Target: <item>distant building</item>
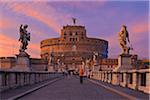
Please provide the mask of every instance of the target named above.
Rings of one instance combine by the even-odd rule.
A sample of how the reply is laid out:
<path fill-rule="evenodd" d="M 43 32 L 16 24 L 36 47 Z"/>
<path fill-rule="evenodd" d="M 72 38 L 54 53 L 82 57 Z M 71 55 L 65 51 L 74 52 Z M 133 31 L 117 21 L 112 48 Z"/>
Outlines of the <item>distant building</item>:
<path fill-rule="evenodd" d="M 62 30 L 61 28 L 61 33 L 59 38 L 51 38 L 41 41 L 41 58 L 44 59 L 47 57 L 49 58 L 51 53 L 54 52 L 54 56 L 55 62 L 56 64 L 57 59 L 60 59 L 61 61 L 62 62 L 70 68 L 70 66 L 72 66 L 76 67 L 79 65 L 81 65 L 81 62 L 86 59 L 92 58 L 95 51 L 98 55 L 98 58 L 107 58 L 108 56 L 108 41 L 101 39 L 95 38 L 91 38 L 87 37 L 86 30 L 84 26 L 68 25 L 66 26 L 64 26 Z M 48 53 L 48 57 L 47 55 Z"/>
<path fill-rule="evenodd" d="M 146 59 L 144 60 L 138 60 L 137 63 L 138 69 L 149 69 L 150 67 L 150 60 Z"/>
<path fill-rule="evenodd" d="M 15 57 L 0 57 L 0 69 L 7 70 L 15 66 L 16 65 L 16 61 Z"/>
<path fill-rule="evenodd" d="M 14 67 L 15 67 L 17 62 L 16 63 L 16 58 L 14 57 L 0 57 L 0 70 L 8 70 Z M 46 62 L 44 60 L 37 58 L 30 58 L 30 67 L 31 67 L 33 71 L 44 71 L 46 67 Z"/>
<path fill-rule="evenodd" d="M 107 58 L 109 59 L 101 59 L 99 62 L 99 68 L 100 66 L 99 71 L 111 71 L 116 67 L 118 66 L 118 59 L 113 59 Z"/>

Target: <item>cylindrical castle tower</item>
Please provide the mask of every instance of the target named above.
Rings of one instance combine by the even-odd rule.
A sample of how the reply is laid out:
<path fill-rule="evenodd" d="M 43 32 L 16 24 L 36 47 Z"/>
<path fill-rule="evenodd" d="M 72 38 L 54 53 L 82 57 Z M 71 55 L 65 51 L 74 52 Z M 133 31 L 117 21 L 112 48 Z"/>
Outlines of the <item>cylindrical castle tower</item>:
<path fill-rule="evenodd" d="M 98 53 L 98 57 L 103 58 L 107 58 L 108 50 L 108 41 L 100 39 L 94 38 L 90 38 L 86 36 L 86 30 L 84 26 L 70 25 L 66 25 L 68 26 L 63 26 L 63 28 L 61 30 L 61 34 L 60 38 L 52 38 L 41 41 L 41 57 L 44 58 L 45 58 L 47 54 L 50 55 L 52 51 L 54 54 L 54 58 L 56 63 L 57 59 L 61 59 L 62 62 L 67 65 L 80 65 L 83 59 L 88 59 L 93 57 L 94 52 Z"/>

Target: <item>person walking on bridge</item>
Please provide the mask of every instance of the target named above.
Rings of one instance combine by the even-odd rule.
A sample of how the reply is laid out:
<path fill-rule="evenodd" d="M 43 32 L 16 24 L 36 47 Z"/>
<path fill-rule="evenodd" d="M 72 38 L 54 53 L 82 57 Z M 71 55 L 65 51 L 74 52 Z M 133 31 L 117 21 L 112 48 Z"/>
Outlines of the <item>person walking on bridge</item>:
<path fill-rule="evenodd" d="M 82 67 L 80 67 L 79 71 L 80 81 L 81 85 L 83 82 L 84 71 Z"/>

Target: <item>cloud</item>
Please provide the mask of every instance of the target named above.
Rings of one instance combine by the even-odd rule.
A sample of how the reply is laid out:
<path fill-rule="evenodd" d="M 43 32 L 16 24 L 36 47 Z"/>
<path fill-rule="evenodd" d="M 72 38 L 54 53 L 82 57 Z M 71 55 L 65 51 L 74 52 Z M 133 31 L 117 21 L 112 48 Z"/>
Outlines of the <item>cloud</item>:
<path fill-rule="evenodd" d="M 40 58 L 40 43 L 34 44 L 36 43 L 29 43 L 27 51 L 30 56 L 31 54 L 31 57 L 38 58 Z"/>
<path fill-rule="evenodd" d="M 20 42 L 16 39 L 14 39 L 8 36 L 1 34 L 0 35 L 0 49 L 1 47 L 0 52 L 0 57 L 5 56 L 14 56 L 14 55 L 19 53 L 19 48 Z M 40 57 L 40 47 L 39 43 L 37 44 L 33 43 L 29 43 L 29 45 L 27 51 L 31 57 Z"/>
<path fill-rule="evenodd" d="M 17 49 L 16 48 L 18 44 L 17 40 L 11 38 L 5 35 L 1 34 L 0 35 L 0 56 L 8 56 L 12 55 L 11 56 L 15 54 L 13 53 L 17 51 Z"/>
<path fill-rule="evenodd" d="M 26 2 L 21 3 L 23 2 L 19 3 L 9 3 L 8 2 L 7 7 L 10 7 L 8 8 L 16 13 L 22 14 L 33 18 L 36 19 L 36 20 L 41 22 L 48 26 L 48 27 L 58 33 L 59 33 L 60 26 L 58 22 L 57 22 L 53 16 L 50 16 L 55 14 L 55 10 L 51 7 L 50 7 L 43 2 L 42 1 L 42 5 L 39 3 L 35 3 L 31 2 L 30 4 Z M 47 14 L 47 12 L 43 10 L 48 8 L 49 9 L 49 13 L 51 14 Z M 57 14 L 56 17 L 58 17 Z M 43 8 L 44 7 L 46 8 Z"/>
<path fill-rule="evenodd" d="M 68 14 L 64 14 L 60 12 L 51 6 L 46 4 L 48 3 L 44 2 L 24 2 L 22 3 L 7 3 L 7 7 L 11 10 L 15 12 L 17 14 L 22 14 L 26 16 L 28 16 L 35 19 L 35 20 L 39 21 L 44 24 L 46 25 L 55 32 L 58 33 L 60 33 L 60 27 L 61 29 L 60 24 L 61 26 L 60 22 L 62 21 L 66 21 L 67 18 L 65 17 L 69 16 Z"/>
<path fill-rule="evenodd" d="M 9 35 L 11 37 L 11 33 L 15 33 L 8 29 L 17 25 L 12 24 L 14 23 L 18 23 L 22 22 L 19 20 L 18 22 L 17 18 L 21 19 L 25 21 L 31 21 L 30 24 L 32 24 L 30 28 L 32 29 L 31 34 L 32 39 L 31 42 L 35 41 L 35 44 L 31 43 L 30 42 L 28 48 L 27 52 L 28 51 L 35 56 L 39 56 L 40 54 L 39 42 L 41 38 L 43 39 L 48 37 L 49 35 L 43 33 L 45 32 L 49 34 L 49 30 L 46 30 L 49 28 L 55 32 L 59 33 L 61 24 L 64 23 L 68 22 L 68 18 L 72 19 L 71 18 L 73 15 L 78 14 L 78 18 L 79 16 L 84 21 L 88 23 L 88 22 L 92 21 L 91 25 L 92 26 L 87 29 L 98 32 L 95 30 L 105 28 L 103 32 L 110 33 L 103 37 L 109 41 L 109 54 L 112 55 L 117 55 L 121 52 L 121 48 L 119 47 L 118 38 L 118 34 L 114 32 L 116 28 L 113 27 L 117 25 L 117 26 L 121 23 L 123 23 L 121 18 L 115 16 L 117 16 L 114 9 L 112 13 L 112 8 L 106 9 L 103 8 L 107 8 L 106 6 L 101 8 L 105 3 L 105 2 L 75 2 L 34 2 L 30 1 L 32 2 L 6 2 L 3 6 L 2 8 L 9 9 L 8 12 L 2 12 L 5 13 L 11 13 L 10 16 L 4 16 L 2 20 L 1 18 L 2 23 L 0 23 L 0 31 L 1 29 L 5 29 L 9 30 L 7 32 L 3 31 L 1 32 L 7 34 L 6 38 L 8 38 L 7 42 L 8 41 L 12 41 L 10 40 L 12 39 L 9 40 Z M 133 22 L 138 19 L 133 17 L 129 16 L 132 10 L 134 17 L 135 15 L 131 8 L 131 11 L 129 11 L 128 10 L 124 21 L 128 23 L 128 30 L 130 34 L 130 39 L 133 46 L 138 54 L 141 55 L 147 56 L 148 51 L 146 47 L 148 39 L 148 22 L 144 21 L 143 16 L 139 18 L 140 20 Z M 9 43 L 2 42 L 2 47 L 9 50 L 9 49 L 13 48 L 11 43 L 7 44 Z M 103 23 L 104 24 L 97 25 L 99 27 L 96 27 L 96 22 L 99 21 L 99 23 Z M 114 28 L 109 29 L 106 28 L 110 26 Z M 74 13 L 72 9 L 76 10 Z M 0 55 L 3 54 L 1 50 Z M 53 3 L 57 3 L 54 6 Z M 99 26 L 101 25 L 105 26 L 103 27 Z M 97 33 L 93 35 L 97 36 Z M 17 49 L 16 48 L 16 52 L 19 50 Z M 115 18 L 114 20 L 112 14 Z M 16 18 L 15 22 L 13 22 L 14 20 Z M 119 33 L 120 30 L 117 29 Z M 15 45 L 16 47 L 17 48 L 18 45 Z M 42 31 L 39 29 L 42 28 Z M 96 13 L 96 15 L 92 14 Z M 91 17 L 87 17 L 91 15 Z M 8 17 L 8 19 L 4 18 Z M 118 9 L 122 9 L 122 6 L 121 8 Z M 112 22 L 109 21 L 113 20 Z M 13 16 L 11 16 L 12 13 Z M 2 51 L 5 52 L 5 50 Z M 15 14 L 15 18 L 14 17 Z"/>
<path fill-rule="evenodd" d="M 131 25 L 130 32 L 131 30 L 131 36 L 133 33 L 133 36 L 140 37 L 140 36 L 144 36 L 148 35 L 149 27 L 148 22 L 146 22 L 142 20 L 137 22 L 136 22 L 132 24 Z"/>
<path fill-rule="evenodd" d="M 13 27 L 17 25 L 17 23 L 11 19 L 7 17 L 2 17 L 0 20 L 0 29 L 6 29 L 15 28 Z M 1 13 L 0 12 L 0 14 L 1 14 Z"/>

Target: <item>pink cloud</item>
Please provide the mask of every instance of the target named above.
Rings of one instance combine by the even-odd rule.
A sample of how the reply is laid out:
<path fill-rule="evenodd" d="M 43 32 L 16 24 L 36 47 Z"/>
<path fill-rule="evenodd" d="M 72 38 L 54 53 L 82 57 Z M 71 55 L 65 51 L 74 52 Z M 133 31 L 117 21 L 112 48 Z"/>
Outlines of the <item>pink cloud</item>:
<path fill-rule="evenodd" d="M 147 37 L 148 35 L 149 29 L 148 22 L 139 21 L 130 25 L 132 26 L 129 28 L 130 32 L 130 36 L 134 38 L 135 37 L 137 37 L 139 39 L 143 37 Z"/>
<path fill-rule="evenodd" d="M 13 53 L 17 51 L 16 48 L 13 47 L 16 47 L 18 43 L 17 40 L 11 38 L 5 35 L 1 34 L 0 35 L 0 49 L 1 47 L 0 52 L 0 56 L 8 56 L 12 55 L 10 56 L 15 55 Z"/>
<path fill-rule="evenodd" d="M 25 15 L 33 18 L 45 24 L 51 29 L 58 33 L 60 33 L 60 21 L 67 21 L 67 17 L 70 17 L 70 15 L 66 14 L 61 13 L 63 12 L 58 12 L 55 7 L 54 9 L 52 6 L 48 5 L 44 2 L 38 3 L 32 2 L 30 4 L 25 2 L 23 3 L 8 3 L 7 6 L 9 8 L 16 13 L 24 14 Z M 42 5 L 40 4 L 42 3 Z"/>
<path fill-rule="evenodd" d="M 31 57 L 40 58 L 40 43 L 36 44 L 34 43 L 29 43 L 27 51 L 30 56 L 31 54 Z"/>
<path fill-rule="evenodd" d="M 14 39 L 2 34 L 0 34 L 0 49 L 1 47 L 0 52 L 0 57 L 5 56 L 15 56 L 13 55 L 18 54 L 19 50 L 19 48 L 20 42 L 16 39 Z M 28 50 L 27 51 L 31 56 L 32 57 L 40 57 L 40 48 L 39 44 L 31 43 L 29 43 Z"/>
<path fill-rule="evenodd" d="M 137 23 L 139 22 L 135 23 L 136 24 L 132 25 L 131 29 L 131 32 L 136 33 L 141 33 L 148 32 L 149 28 L 148 27 L 148 23 L 142 22 Z"/>
<path fill-rule="evenodd" d="M 27 3 L 23 2 L 25 3 L 8 3 L 7 5 L 10 9 L 11 10 L 12 10 L 17 13 L 23 14 L 27 16 L 31 17 L 45 24 L 53 30 L 58 33 L 59 31 L 59 23 L 58 23 L 54 20 L 52 19 L 55 19 L 45 13 L 41 13 L 41 12 L 45 12 L 39 9 L 37 9 L 37 7 L 38 5 L 40 9 L 40 4 L 38 3 L 32 3 L 31 1 L 31 4 Z"/>
<path fill-rule="evenodd" d="M 0 29 L 6 29 L 14 27 L 16 25 L 16 21 L 15 23 L 14 21 L 9 19 L 10 18 L 2 17 L 4 18 L 0 19 Z M 13 24 L 13 25 L 12 26 L 12 24 Z"/>

